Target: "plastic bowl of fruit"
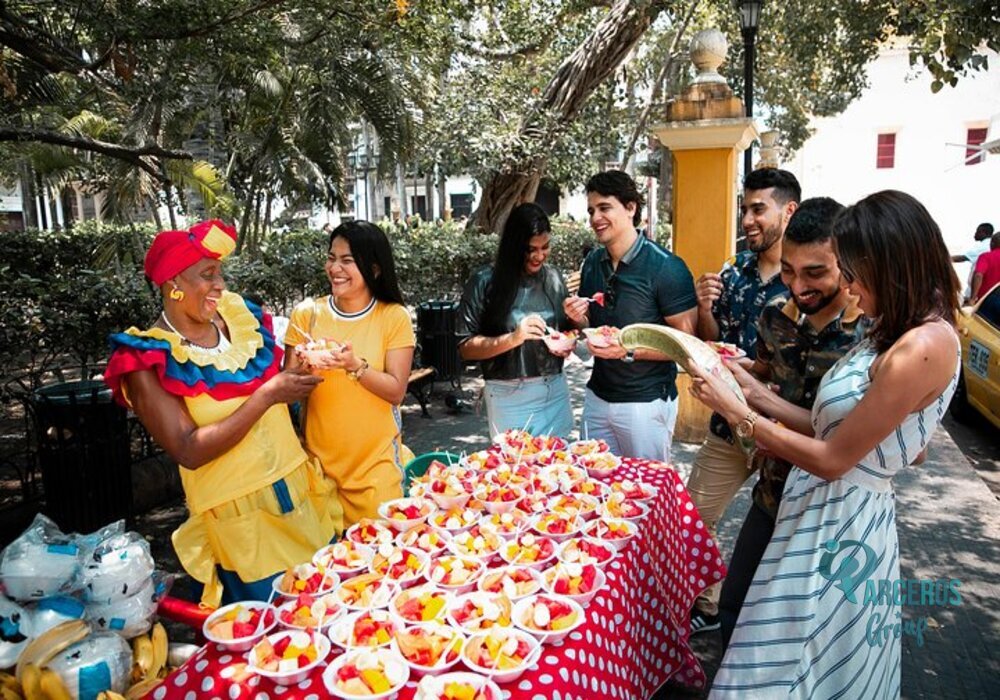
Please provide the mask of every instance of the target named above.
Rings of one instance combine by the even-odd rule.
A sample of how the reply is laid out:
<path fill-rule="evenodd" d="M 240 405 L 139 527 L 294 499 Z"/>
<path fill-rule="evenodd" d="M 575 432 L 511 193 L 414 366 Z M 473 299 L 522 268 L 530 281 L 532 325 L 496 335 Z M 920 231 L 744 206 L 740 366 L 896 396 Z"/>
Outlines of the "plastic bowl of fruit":
<path fill-rule="evenodd" d="M 383 521 L 363 518 L 347 529 L 344 534 L 344 539 L 360 545 L 375 547 L 384 542 L 392 542 L 396 534 Z"/>
<path fill-rule="evenodd" d="M 375 552 L 371 546 L 358 544 L 351 540 L 344 539 L 336 543 L 324 546 L 313 555 L 312 562 L 315 566 L 324 568 L 337 574 L 342 581 L 354 577 L 367 570 Z"/>
<path fill-rule="evenodd" d="M 638 503 L 647 504 L 651 503 L 658 494 L 658 490 L 655 486 L 641 482 L 634 481 L 630 479 L 626 479 L 622 481 L 612 483 L 609 488 L 611 493 L 620 493 L 624 494 L 625 498 Z"/>
<path fill-rule="evenodd" d="M 456 474 L 439 475 L 430 481 L 425 490 L 426 496 L 433 500 L 439 509 L 446 510 L 464 507 L 471 497 L 471 493 L 466 490 L 465 486 Z"/>
<path fill-rule="evenodd" d="M 523 566 L 541 570 L 545 568 L 554 558 L 556 553 L 556 544 L 551 538 L 538 536 L 532 533 L 524 533 L 515 540 L 508 541 L 500 548 L 500 555 L 506 564 Z"/>
<path fill-rule="evenodd" d="M 583 535 L 607 543 L 619 551 L 624 549 L 637 532 L 638 526 L 633 522 L 615 518 L 599 518 L 588 523 L 584 528 Z"/>
<path fill-rule="evenodd" d="M 475 558 L 453 555 L 443 555 L 431 560 L 426 578 L 432 583 L 442 589 L 456 594 L 464 593 L 473 590 L 486 567 L 483 561 Z"/>
<path fill-rule="evenodd" d="M 398 584 L 385 578 L 380 574 L 363 574 L 344 582 L 332 593 L 342 605 L 351 611 L 357 612 L 372 609 L 387 608 L 390 602 L 400 589 Z"/>
<path fill-rule="evenodd" d="M 496 627 L 474 635 L 468 639 L 462 653 L 463 662 L 472 671 L 490 678 L 498 684 L 504 684 L 516 680 L 532 665 L 537 662 L 541 649 L 541 644 L 533 637 L 524 631 L 513 628 Z"/>
<path fill-rule="evenodd" d="M 543 573 L 543 586 L 550 595 L 563 596 L 578 603 L 582 607 L 586 607 L 597 593 L 606 583 L 606 574 L 599 568 L 592 565 L 558 563 Z"/>
<path fill-rule="evenodd" d="M 479 524 L 481 530 L 495 532 L 501 539 L 508 540 L 517 537 L 522 531 L 530 526 L 530 519 L 525 513 L 519 510 L 515 510 L 510 512 L 501 514 L 488 514 L 482 517 Z"/>
<path fill-rule="evenodd" d="M 248 655 L 248 669 L 280 685 L 286 686 L 298 684 L 308 678 L 312 671 L 325 660 L 331 649 L 330 640 L 321 634 L 298 630 L 289 630 L 271 634 L 255 644 Z"/>
<path fill-rule="evenodd" d="M 551 513 L 571 517 L 579 517 L 583 520 L 589 520 L 596 516 L 597 509 L 601 502 L 599 498 L 585 494 L 572 492 L 557 495 L 552 497 L 549 503 Z"/>
<path fill-rule="evenodd" d="M 208 641 L 222 646 L 232 652 L 245 652 L 251 649 L 254 644 L 270 632 L 277 623 L 278 617 L 275 608 L 268 603 L 256 601 L 244 601 L 221 607 L 209 616 L 203 624 L 203 634 Z"/>
<path fill-rule="evenodd" d="M 502 695 L 500 689 L 493 681 L 478 674 L 466 672 L 454 672 L 435 676 L 426 676 L 422 678 L 415 691 L 414 700 L 454 700 L 458 699 L 467 700 L 502 700 Z"/>
<path fill-rule="evenodd" d="M 577 457 L 577 464 L 585 469 L 591 478 L 605 478 L 611 475 L 621 464 L 621 460 L 618 456 L 605 452 L 585 455 L 581 455 Z"/>
<path fill-rule="evenodd" d="M 393 636 L 399 627 L 386 610 L 369 610 L 349 614 L 339 620 L 329 627 L 327 633 L 330 641 L 339 648 L 348 651 L 355 648 L 372 648 L 388 647 Z"/>
<path fill-rule="evenodd" d="M 417 584 L 426 572 L 430 556 L 425 552 L 417 548 L 399 547 L 393 544 L 383 544 L 375 554 L 370 565 L 370 573 L 381 575 L 397 583 L 403 588 L 407 588 Z"/>
<path fill-rule="evenodd" d="M 555 512 L 551 512 L 537 515 L 532 523 L 532 530 L 540 536 L 550 538 L 557 543 L 563 542 L 577 535 L 582 528 L 583 522 L 578 516 Z"/>
<path fill-rule="evenodd" d="M 400 547 L 408 547 L 418 549 L 432 556 L 436 556 L 448 549 L 451 539 L 447 531 L 439 530 L 426 522 L 397 535 L 395 541 L 396 545 Z"/>
<path fill-rule="evenodd" d="M 485 507 L 488 513 L 493 514 L 501 514 L 513 511 L 516 507 L 519 500 L 525 495 L 525 491 L 521 487 L 494 485 L 491 484 L 484 487 L 478 497 L 485 503 Z"/>
<path fill-rule="evenodd" d="M 568 635 L 586 621 L 585 614 L 582 606 L 574 600 L 564 596 L 533 595 L 520 600 L 514 605 L 513 616 L 514 626 L 525 631 L 544 644 L 561 644 Z"/>
<path fill-rule="evenodd" d="M 558 548 L 557 557 L 560 562 L 571 564 L 591 564 L 603 568 L 617 556 L 617 550 L 610 543 L 587 537 L 580 537 L 565 542 Z"/>
<path fill-rule="evenodd" d="M 333 339 L 316 339 L 303 344 L 296 349 L 298 353 L 310 366 L 320 367 L 324 366 L 332 357 L 332 353 L 341 350 L 343 346 Z"/>
<path fill-rule="evenodd" d="M 427 624 L 443 623 L 446 618 L 447 607 L 453 598 L 452 594 L 429 584 L 401 591 L 391 600 L 389 610 L 396 618 L 400 626 L 407 626 Z"/>
<path fill-rule="evenodd" d="M 512 623 L 512 601 L 502 593 L 491 593 L 479 591 L 474 591 L 463 595 L 455 597 L 450 603 L 447 610 L 447 619 L 449 623 L 467 633 L 473 633 L 496 627 L 509 627 Z"/>
<path fill-rule="evenodd" d="M 605 325 L 595 328 L 587 328 L 583 329 L 589 345 L 596 348 L 606 348 L 620 344 L 620 329 Z"/>
<path fill-rule="evenodd" d="M 386 649 L 354 649 L 332 660 L 323 673 L 322 677 L 326 690 L 331 696 L 345 700 L 382 700 L 395 696 L 410 679 L 410 670 L 404 659 L 395 650 Z"/>
<path fill-rule="evenodd" d="M 404 498 L 396 499 L 382 503 L 378 508 L 379 515 L 386 520 L 391 528 L 397 532 L 405 531 L 421 523 L 426 522 L 428 517 L 437 509 L 432 500 L 421 497 L 416 498 Z"/>
<path fill-rule="evenodd" d="M 610 451 L 610 447 L 608 443 L 602 439 L 583 439 L 574 442 L 569 445 L 568 449 L 571 454 L 575 456 Z"/>
<path fill-rule="evenodd" d="M 548 348 L 553 354 L 564 355 L 574 349 L 577 343 L 578 335 L 577 331 L 571 331 L 565 332 L 555 331 L 545 335 L 542 340 Z"/>
<path fill-rule="evenodd" d="M 536 570 L 519 566 L 510 566 L 501 568 L 488 570 L 480 579 L 477 585 L 478 590 L 489 593 L 506 595 L 511 601 L 517 601 L 527 596 L 535 594 L 542 590 L 542 581 L 541 574 Z"/>
<path fill-rule="evenodd" d="M 623 493 L 619 492 L 617 493 L 611 493 L 598 508 L 597 513 L 599 517 L 620 519 L 633 522 L 637 522 L 645 517 L 649 511 L 649 507 L 637 501 L 631 500 L 625 497 Z"/>
<path fill-rule="evenodd" d="M 407 627 L 396 633 L 390 646 L 407 662 L 413 676 L 437 675 L 446 672 L 459 662 L 466 637 L 458 630 L 444 624 L 432 623 L 431 624 Z"/>
<path fill-rule="evenodd" d="M 478 558 L 487 563 L 495 558 L 504 541 L 494 530 L 477 525 L 468 531 L 454 535 L 450 547 L 456 555 Z"/>
<path fill-rule="evenodd" d="M 279 623 L 286 629 L 311 630 L 322 630 L 347 613 L 347 608 L 340 602 L 335 593 L 328 593 L 318 597 L 307 594 L 302 594 L 295 599 L 289 600 L 278 608 Z"/>
<path fill-rule="evenodd" d="M 303 563 L 287 569 L 284 574 L 274 579 L 272 585 L 276 597 L 284 599 L 293 598 L 304 593 L 317 596 L 321 596 L 334 590 L 340 584 L 340 579 L 337 573 L 330 569 L 325 569 L 312 563 Z"/>
<path fill-rule="evenodd" d="M 481 516 L 479 512 L 472 508 L 465 507 L 452 509 L 445 511 L 438 511 L 431 516 L 430 523 L 436 528 L 453 536 L 457 534 L 468 530 L 476 524 Z"/>

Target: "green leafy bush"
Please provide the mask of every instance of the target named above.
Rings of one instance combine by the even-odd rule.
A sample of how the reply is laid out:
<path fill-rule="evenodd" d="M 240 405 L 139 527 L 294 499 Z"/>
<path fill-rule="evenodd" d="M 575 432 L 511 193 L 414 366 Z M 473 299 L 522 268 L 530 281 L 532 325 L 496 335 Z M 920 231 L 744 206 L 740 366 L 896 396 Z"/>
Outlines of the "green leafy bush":
<path fill-rule="evenodd" d="M 159 291 L 152 288 L 142 273 L 142 260 L 155 231 L 150 225 L 101 225 L 86 221 L 70 231 L 0 232 L 0 356 L 5 372 L 44 367 L 53 362 L 66 363 L 67 358 L 81 365 L 94 365 L 107 355 L 107 335 L 134 326 L 144 327 L 152 323 L 160 309 Z M 404 295 L 410 305 L 432 299 L 457 298 L 473 270 L 491 261 L 497 248 L 497 236 L 467 232 L 454 222 L 427 224 L 408 230 L 388 230 Z M 243 255 L 228 259 L 224 268 L 229 288 L 240 293 L 257 292 L 278 312 L 286 313 L 301 299 L 330 292 L 323 267 L 327 249 L 327 235 L 318 231 L 296 230 L 272 234 L 254 257 Z M 594 241 L 592 232 L 585 225 L 554 218 L 551 264 L 567 272 L 579 267 L 583 245 Z"/>

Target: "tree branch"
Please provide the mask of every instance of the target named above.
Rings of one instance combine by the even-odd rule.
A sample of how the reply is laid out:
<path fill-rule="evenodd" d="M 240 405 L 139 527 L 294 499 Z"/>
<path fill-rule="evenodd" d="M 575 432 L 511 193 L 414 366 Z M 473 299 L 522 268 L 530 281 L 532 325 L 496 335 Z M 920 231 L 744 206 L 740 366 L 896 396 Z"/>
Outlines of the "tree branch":
<path fill-rule="evenodd" d="M 49 130 L 26 128 L 0 127 L 0 142 L 35 143 L 46 143 L 91 152 L 125 161 L 134 164 L 161 182 L 168 181 L 162 171 L 143 159 L 147 158 L 187 160 L 193 160 L 192 154 L 184 151 L 165 149 L 155 144 L 140 146 L 128 146 L 69 135 Z"/>
<path fill-rule="evenodd" d="M 260 11 L 284 4 L 290 0 L 260 0 L 245 8 L 205 25 L 189 28 L 182 31 L 169 33 L 156 33 L 144 34 L 136 39 L 151 40 L 162 40 L 173 41 L 185 39 L 202 37 L 213 33 L 221 27 L 243 19 Z"/>

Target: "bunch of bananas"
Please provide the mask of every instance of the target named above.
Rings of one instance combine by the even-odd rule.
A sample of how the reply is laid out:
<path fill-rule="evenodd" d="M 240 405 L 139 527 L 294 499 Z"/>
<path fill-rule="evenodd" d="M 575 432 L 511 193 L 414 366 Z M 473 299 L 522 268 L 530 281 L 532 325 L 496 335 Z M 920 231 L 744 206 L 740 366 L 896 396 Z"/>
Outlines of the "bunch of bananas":
<path fill-rule="evenodd" d="M 91 630 L 85 622 L 78 620 L 61 624 L 35 639 L 26 646 L 19 657 L 15 674 L 0 671 L 0 700 L 72 700 L 73 696 L 69 691 L 58 674 L 46 665 L 64 650 L 87 637 Z M 109 689 L 98 694 L 98 700 L 138 700 L 153 690 L 167 673 L 168 639 L 165 628 L 158 622 L 153 627 L 150 633 L 141 635 L 133 640 L 133 665 L 130 686 L 124 696 Z"/>

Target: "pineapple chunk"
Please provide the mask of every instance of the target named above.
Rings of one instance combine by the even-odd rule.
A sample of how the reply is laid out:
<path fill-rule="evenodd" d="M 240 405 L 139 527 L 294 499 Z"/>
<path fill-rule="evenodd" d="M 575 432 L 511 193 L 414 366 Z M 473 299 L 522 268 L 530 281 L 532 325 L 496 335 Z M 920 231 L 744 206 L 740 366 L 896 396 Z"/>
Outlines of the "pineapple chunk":
<path fill-rule="evenodd" d="M 366 669 L 360 672 L 365 683 L 371 690 L 372 694 L 380 694 L 385 693 L 391 690 L 392 686 L 383 672 L 376 669 Z"/>
<path fill-rule="evenodd" d="M 553 619 L 550 624 L 551 631 L 560 631 L 570 627 L 576 622 L 576 613 L 575 612 Z"/>

